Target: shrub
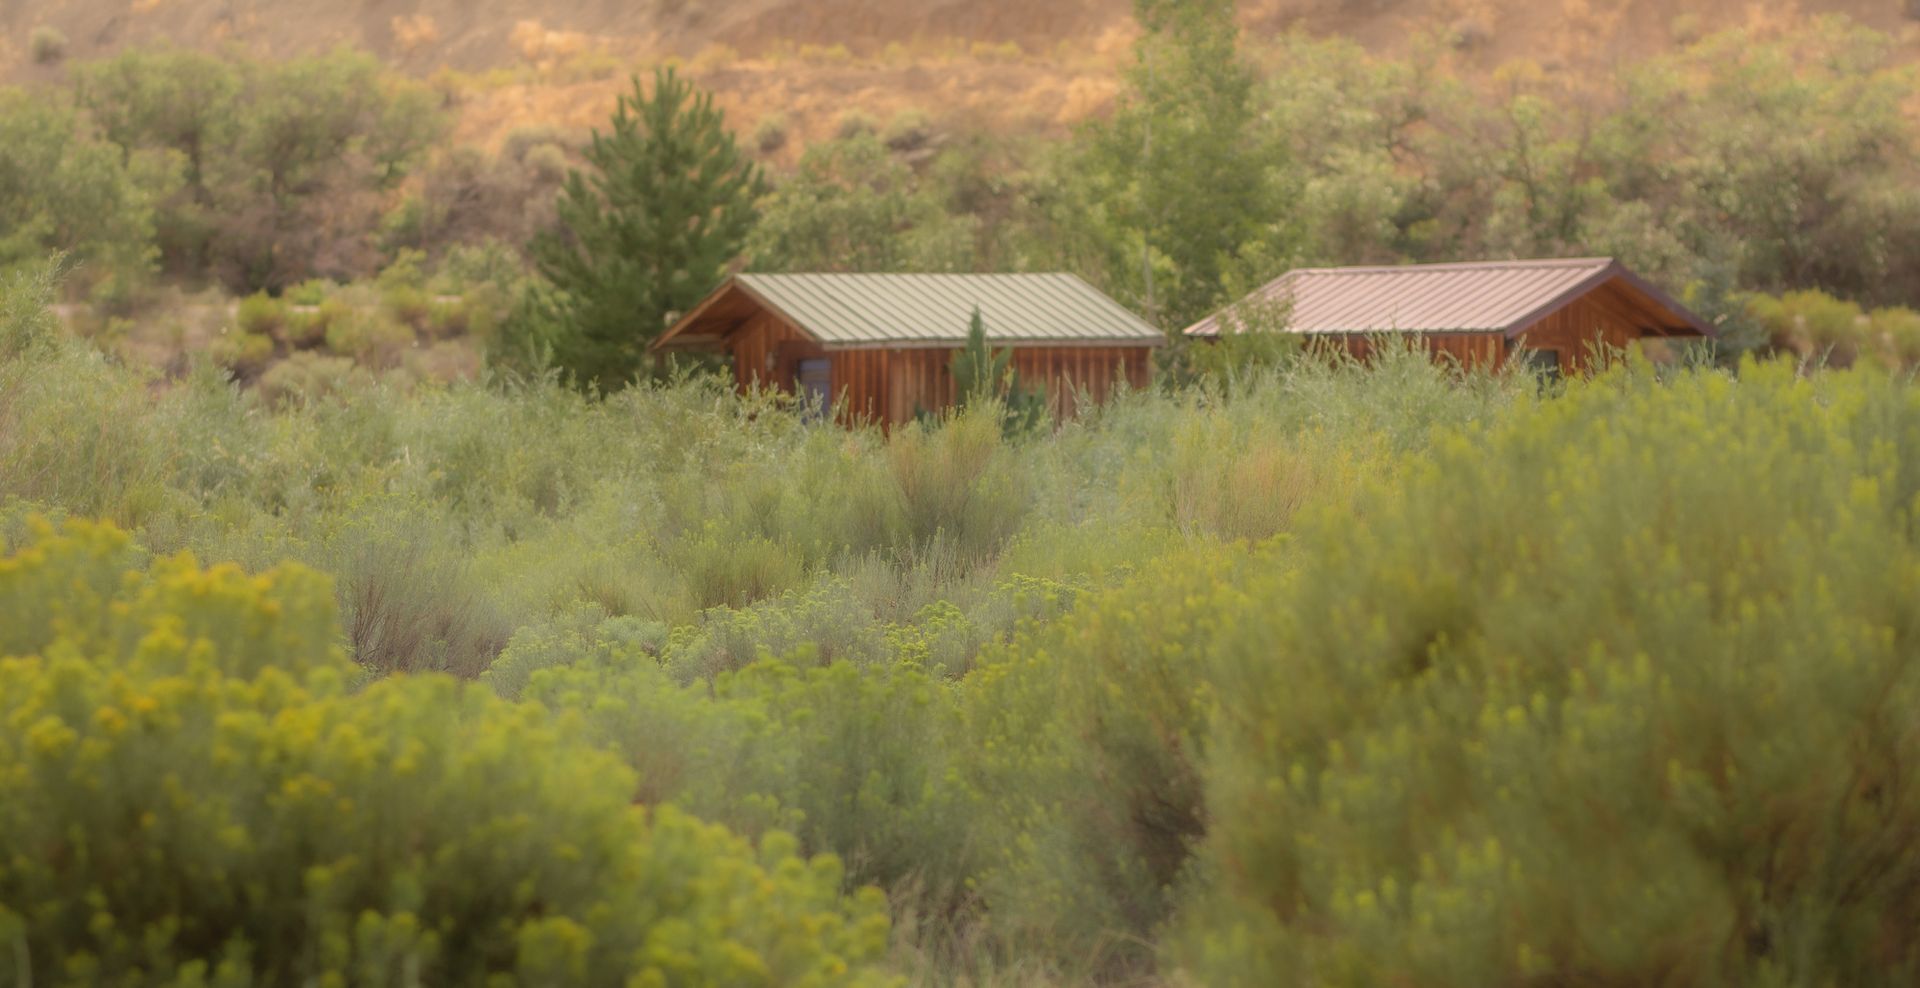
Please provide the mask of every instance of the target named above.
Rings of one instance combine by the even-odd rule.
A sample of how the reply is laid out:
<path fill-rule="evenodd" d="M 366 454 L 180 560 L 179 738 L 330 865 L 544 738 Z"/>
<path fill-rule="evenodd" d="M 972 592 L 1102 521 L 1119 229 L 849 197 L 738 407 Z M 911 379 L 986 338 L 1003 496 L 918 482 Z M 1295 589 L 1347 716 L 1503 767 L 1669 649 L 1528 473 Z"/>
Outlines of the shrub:
<path fill-rule="evenodd" d="M 979 822 L 990 857 L 979 881 L 996 935 L 1022 956 L 1048 959 L 1074 979 L 1126 979 L 1151 970 L 1151 938 L 1175 907 L 1189 860 L 1207 826 L 1201 774 L 1215 697 L 1211 672 L 1211 641 L 1241 621 L 1259 619 L 1248 607 L 1244 583 L 1281 564 L 1278 559 L 1213 547 L 1180 551 L 1150 563 L 1147 574 L 1113 590 L 1085 597 L 1056 625 L 1021 634 L 1006 646 L 990 649 L 965 683 L 969 783 L 981 804 L 995 809 Z"/>
<path fill-rule="evenodd" d="M 355 661 L 378 673 L 432 671 L 447 672 L 471 678 L 483 672 L 507 643 L 513 628 L 468 573 L 464 560 L 435 542 L 433 530 L 418 526 L 415 518 L 400 513 L 397 517 L 366 516 L 332 538 L 327 548 L 331 572 L 337 575 L 346 642 Z"/>
<path fill-rule="evenodd" d="M 293 353 L 270 367 L 255 384 L 256 391 L 272 406 L 279 407 L 324 399 L 353 387 L 363 387 L 371 378 L 349 359 L 308 352 Z"/>
<path fill-rule="evenodd" d="M 251 577 L 230 566 L 204 570 L 185 557 L 144 566 L 122 534 L 77 524 L 58 535 L 44 528 L 0 565 L 0 749 L 9 770 L 0 785 L 0 968 L 49 984 L 362 983 L 881 983 L 870 966 L 885 945 L 886 921 L 877 895 L 842 899 L 837 861 L 797 859 L 792 839 L 771 833 L 758 848 L 669 808 L 645 814 L 630 805 L 634 777 L 609 757 L 564 738 L 545 715 L 436 676 L 392 680 L 353 694 L 344 657 L 334 645 L 331 600 L 323 578 L 293 567 Z"/>
<path fill-rule="evenodd" d="M 397 365 L 402 353 L 417 344 L 414 331 L 385 312 L 343 308 L 327 318 L 324 333 L 327 348 L 336 355 L 351 357 L 362 365 L 375 368 L 389 368 Z"/>
<path fill-rule="evenodd" d="M 43 25 L 35 28 L 30 32 L 28 46 L 30 56 L 35 63 L 41 65 L 52 65 L 65 60 L 69 45 L 69 38 L 55 27 Z"/>
<path fill-rule="evenodd" d="M 858 669 L 845 663 L 822 664 L 804 649 L 789 661 L 766 661 L 692 687 L 679 686 L 647 655 L 615 647 L 581 663 L 534 672 L 524 696 L 583 718 L 591 736 L 626 758 L 641 778 L 640 802 L 671 805 L 753 836 L 774 829 L 791 831 L 813 852 L 831 851 L 846 863 L 848 879 L 949 903 L 962 896 L 971 869 L 970 813 L 963 794 L 947 777 L 958 756 L 952 744 L 957 708 L 945 687 L 910 665 Z"/>
<path fill-rule="evenodd" d="M 761 119 L 756 126 L 751 139 L 754 147 L 763 155 L 769 155 L 777 153 L 787 145 L 789 138 L 789 124 L 785 115 L 775 114 Z"/>
<path fill-rule="evenodd" d="M 1906 983 L 1920 966 L 1908 929 L 1920 909 L 1911 839 L 1920 829 L 1920 806 L 1908 798 L 1920 752 L 1907 712 L 1920 700 L 1920 670 L 1911 662 L 1914 494 L 1920 490 L 1920 404 L 1912 391 L 1862 373 L 1796 381 L 1789 366 L 1745 364 L 1738 382 L 1701 372 L 1662 385 L 1651 374 L 1619 372 L 1439 444 L 1431 462 L 1357 500 L 1363 523 L 1332 513 L 1297 536 L 1294 573 L 1253 589 L 1249 619 L 1224 634 L 1215 668 L 1220 711 L 1208 749 L 1206 874 L 1214 889 L 1188 911 L 1172 954 L 1198 983 L 1500 984 L 1505 983 Z"/>
<path fill-rule="evenodd" d="M 428 335 L 442 339 L 466 335 L 472 327 L 472 308 L 466 299 L 458 297 L 441 298 L 437 297 L 429 301 L 424 330 Z"/>
<path fill-rule="evenodd" d="M 333 283 L 325 279 L 311 279 L 286 289 L 283 298 L 292 305 L 313 307 L 323 305 L 329 298 L 336 287 Z"/>
<path fill-rule="evenodd" d="M 540 181 L 545 183 L 556 184 L 564 180 L 570 168 L 570 160 L 564 148 L 554 143 L 539 143 L 527 150 L 522 160 L 526 168 Z"/>
<path fill-rule="evenodd" d="M 888 457 L 904 510 L 907 533 L 913 548 L 923 556 L 943 550 L 953 552 L 964 563 L 991 557 L 1018 528 L 1031 502 L 1026 480 L 1001 433 L 1001 410 L 989 402 L 933 428 L 918 422 L 895 431 L 888 446 Z"/>
<path fill-rule="evenodd" d="M 434 299 L 422 288 L 409 285 L 386 288 L 383 293 L 382 304 L 384 309 L 394 320 L 415 332 L 424 334 L 432 331 L 436 305 Z"/>
<path fill-rule="evenodd" d="M 843 141 L 849 141 L 874 135 L 877 129 L 872 117 L 860 110 L 850 110 L 840 115 L 835 126 L 836 138 Z"/>
<path fill-rule="evenodd" d="M 1878 336 L 1887 354 L 1889 364 L 1898 369 L 1910 371 L 1920 368 L 1920 312 L 1903 307 L 1877 310 L 1870 315 L 1871 330 Z"/>
<path fill-rule="evenodd" d="M 241 300 L 238 304 L 236 312 L 236 323 L 241 333 L 281 338 L 288 322 L 288 308 L 286 303 L 261 292 Z"/>
<path fill-rule="evenodd" d="M 35 298 L 38 288 L 17 286 L 0 300 L 0 500 L 18 498 L 77 513 L 108 517 L 127 524 L 143 524 L 176 498 L 167 489 L 166 438 L 149 414 L 151 400 L 142 381 L 82 345 L 59 337 L 57 325 Z M 18 354 L 6 354 L 9 345 L 22 347 Z"/>
<path fill-rule="evenodd" d="M 0 361 L 21 357 L 31 352 L 41 352 L 51 347 L 60 334 L 58 320 L 50 307 L 60 281 L 61 261 L 57 258 L 42 266 L 23 268 L 7 274 L 4 288 L 0 288 Z"/>
<path fill-rule="evenodd" d="M 229 370 L 242 379 L 250 380 L 262 373 L 274 356 L 275 348 L 274 340 L 266 335 L 234 330 L 217 337 L 210 346 L 209 355 L 215 364 Z"/>
<path fill-rule="evenodd" d="M 329 298 L 312 307 L 289 308 L 281 338 L 288 346 L 298 349 L 309 349 L 325 344 L 331 327 L 348 319 L 351 315 L 350 306 L 338 299 Z"/>
<path fill-rule="evenodd" d="M 926 147 L 933 137 L 931 119 L 925 112 L 917 109 L 906 109 L 891 118 L 881 138 L 890 149 L 897 152 L 916 151 Z"/>

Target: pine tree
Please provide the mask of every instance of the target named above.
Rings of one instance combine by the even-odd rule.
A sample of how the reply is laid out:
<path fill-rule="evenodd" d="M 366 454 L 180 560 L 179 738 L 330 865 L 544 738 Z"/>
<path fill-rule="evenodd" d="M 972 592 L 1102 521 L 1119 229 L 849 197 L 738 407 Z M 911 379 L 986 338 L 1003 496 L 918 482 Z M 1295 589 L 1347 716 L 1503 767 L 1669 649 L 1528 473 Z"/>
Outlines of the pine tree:
<path fill-rule="evenodd" d="M 1036 428 L 1043 419 L 1046 409 L 1045 395 L 1040 391 L 1026 389 L 1020 383 L 1017 371 L 1011 367 L 1011 349 L 995 350 L 988 345 L 982 314 L 976 306 L 971 316 L 967 340 L 963 347 L 955 353 L 950 363 L 950 372 L 954 380 L 956 405 L 963 408 L 984 401 L 997 401 L 1002 409 L 1002 428 L 1009 435 Z"/>
<path fill-rule="evenodd" d="M 555 362 L 581 384 L 610 389 L 628 384 L 645 364 L 647 346 L 667 328 L 669 318 L 697 303 L 724 275 L 755 221 L 754 202 L 766 189 L 760 171 L 737 146 L 711 96 L 694 88 L 669 68 L 658 72 L 650 95 L 636 77 L 631 95 L 620 98 L 609 132 L 596 131 L 585 155 L 590 169 L 570 173 L 558 200 L 559 227 L 534 241 L 533 253 L 539 270 L 554 285 L 556 314 L 565 329 L 555 346 Z"/>
<path fill-rule="evenodd" d="M 966 344 L 953 355 L 950 368 L 955 384 L 956 403 L 963 407 L 975 401 L 997 396 L 1010 376 L 1010 350 L 994 351 L 987 343 L 983 317 L 977 306 L 972 312 Z"/>

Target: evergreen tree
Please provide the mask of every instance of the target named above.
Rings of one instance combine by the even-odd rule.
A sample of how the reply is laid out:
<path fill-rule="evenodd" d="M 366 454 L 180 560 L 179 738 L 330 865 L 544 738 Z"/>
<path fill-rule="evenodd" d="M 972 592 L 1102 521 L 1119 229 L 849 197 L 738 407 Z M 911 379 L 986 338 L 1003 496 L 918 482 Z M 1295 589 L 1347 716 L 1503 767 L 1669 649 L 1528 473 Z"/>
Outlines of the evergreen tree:
<path fill-rule="evenodd" d="M 620 98 L 609 132 L 596 131 L 585 154 L 590 170 L 570 172 L 558 202 L 559 228 L 535 240 L 533 251 L 538 269 L 555 286 L 556 315 L 566 330 L 555 343 L 555 362 L 582 384 L 614 389 L 629 382 L 643 367 L 647 346 L 667 328 L 669 316 L 686 311 L 715 286 L 739 252 L 754 221 L 754 201 L 765 191 L 761 173 L 737 145 L 709 94 L 698 91 L 669 68 L 658 72 L 650 95 L 636 77 L 631 95 Z"/>
<path fill-rule="evenodd" d="M 954 380 L 956 405 L 963 408 L 984 401 L 998 401 L 1002 408 L 1002 428 L 1009 435 L 1034 428 L 1042 421 L 1046 408 L 1044 393 L 1023 388 L 1016 371 L 1011 367 L 1011 349 L 992 349 L 988 344 L 982 315 L 976 306 L 971 316 L 967 342 L 954 355 L 950 363 L 950 372 Z"/>

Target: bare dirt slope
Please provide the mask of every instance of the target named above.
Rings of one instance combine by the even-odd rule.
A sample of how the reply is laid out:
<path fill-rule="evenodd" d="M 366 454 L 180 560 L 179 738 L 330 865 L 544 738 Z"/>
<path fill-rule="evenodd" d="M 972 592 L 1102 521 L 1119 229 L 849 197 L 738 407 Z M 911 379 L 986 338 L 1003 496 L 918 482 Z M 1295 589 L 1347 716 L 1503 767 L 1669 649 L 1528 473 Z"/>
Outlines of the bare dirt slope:
<path fill-rule="evenodd" d="M 0 0 L 0 28 L 18 47 L 34 26 L 49 25 L 68 35 L 72 57 L 90 57 L 127 44 L 167 39 L 187 45 L 232 44 L 263 54 L 283 54 L 348 44 L 374 51 L 407 68 L 427 71 L 443 65 L 468 70 L 495 68 L 521 59 L 528 44 L 528 26 L 624 47 L 641 46 L 688 56 L 713 43 L 752 53 L 778 43 L 844 45 L 854 52 L 874 52 L 890 42 L 952 37 L 1014 43 L 1044 51 L 1060 40 L 1092 37 L 1129 12 L 1128 0 L 595 0 Z"/>
<path fill-rule="evenodd" d="M 798 145 L 834 129 L 850 109 L 883 123 L 899 112 L 917 110 L 944 121 L 1025 131 L 1056 130 L 1109 104 L 1133 34 L 1131 0 L 0 0 L 0 80 L 56 80 L 62 66 L 35 63 L 28 40 L 37 28 L 52 28 L 66 38 L 66 61 L 101 56 L 130 45 L 161 42 L 278 57 L 348 45 L 372 51 L 404 70 L 424 77 L 448 68 L 462 73 L 460 137 L 482 143 L 529 123 L 578 129 L 603 119 L 628 72 L 676 56 L 717 96 L 743 130 L 777 119 Z M 1920 57 L 1920 0 L 1459 0 L 1240 0 L 1240 15 L 1252 40 L 1289 30 L 1348 36 L 1377 51 L 1398 51 L 1437 31 L 1466 38 L 1460 57 L 1488 66 L 1526 57 L 1571 71 L 1602 71 L 1614 59 L 1659 50 L 1681 39 L 1744 23 L 1836 13 L 1901 37 L 1904 50 Z"/>
<path fill-rule="evenodd" d="M 168 39 L 187 46 L 231 44 L 272 56 L 348 43 L 377 52 L 403 67 L 424 72 L 443 66 L 469 70 L 496 68 L 525 56 L 528 26 L 616 45 L 689 55 L 719 43 L 751 55 L 779 45 L 843 45 L 856 54 L 872 54 L 891 44 L 955 38 L 988 43 L 1014 43 L 1031 54 L 1091 44 L 1129 19 L 1131 0 L 0 0 L 0 25 L 13 71 L 25 71 L 25 37 L 41 24 L 65 33 L 72 57 L 91 57 L 128 44 Z M 1692 17 L 1707 27 L 1741 21 L 1754 12 L 1838 13 L 1893 32 L 1920 19 L 1920 0 L 1806 0 L 1800 4 L 1739 0 L 1241 0 L 1243 19 L 1257 32 L 1294 27 L 1352 35 L 1373 47 L 1390 48 L 1425 28 L 1464 25 L 1484 32 L 1496 56 L 1514 56 L 1560 40 L 1569 30 L 1603 30 L 1592 40 L 1599 47 L 1661 45 L 1676 18 Z"/>

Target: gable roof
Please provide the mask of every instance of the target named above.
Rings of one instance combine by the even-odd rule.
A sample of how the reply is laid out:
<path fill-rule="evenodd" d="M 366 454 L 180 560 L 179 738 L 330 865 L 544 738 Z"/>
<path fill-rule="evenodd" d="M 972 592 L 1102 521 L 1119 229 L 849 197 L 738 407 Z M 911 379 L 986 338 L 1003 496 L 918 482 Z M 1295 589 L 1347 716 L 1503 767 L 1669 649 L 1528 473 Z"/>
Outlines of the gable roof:
<path fill-rule="evenodd" d="M 1001 345 L 1069 345 L 1156 346 L 1165 343 L 1164 334 L 1079 278 L 1069 274 L 740 274 L 731 278 L 653 344 L 659 350 L 716 341 L 759 309 L 770 310 L 829 350 L 882 347 L 946 347 L 964 344 L 974 308 L 980 309 L 989 341 Z"/>
<path fill-rule="evenodd" d="M 1615 282 L 1652 329 L 1679 334 L 1713 335 L 1713 328 L 1613 258 L 1579 258 L 1371 267 L 1321 268 L 1292 270 L 1254 293 L 1247 301 L 1285 304 L 1288 332 L 1346 334 L 1400 332 L 1500 332 L 1512 337 L 1582 295 Z M 1191 336 L 1216 336 L 1221 331 L 1221 312 L 1185 330 Z"/>

